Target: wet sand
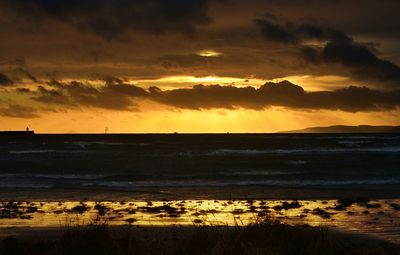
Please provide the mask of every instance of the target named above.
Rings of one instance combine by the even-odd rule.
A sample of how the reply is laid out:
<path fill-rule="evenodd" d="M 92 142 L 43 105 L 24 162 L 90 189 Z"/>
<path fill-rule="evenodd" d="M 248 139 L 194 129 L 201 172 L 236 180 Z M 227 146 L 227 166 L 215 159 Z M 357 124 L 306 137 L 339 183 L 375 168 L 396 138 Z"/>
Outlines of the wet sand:
<path fill-rule="evenodd" d="M 19 231 L 49 228 L 58 228 L 66 226 L 106 224 L 112 226 L 157 227 L 186 226 L 213 226 L 217 227 L 246 226 L 259 220 L 267 218 L 291 225 L 298 225 L 321 226 L 353 233 L 365 234 L 394 242 L 400 243 L 400 199 L 371 200 L 363 198 L 357 199 L 325 200 L 192 200 L 136 201 L 46 201 L 4 201 L 0 203 L 0 236 L 7 236 Z"/>

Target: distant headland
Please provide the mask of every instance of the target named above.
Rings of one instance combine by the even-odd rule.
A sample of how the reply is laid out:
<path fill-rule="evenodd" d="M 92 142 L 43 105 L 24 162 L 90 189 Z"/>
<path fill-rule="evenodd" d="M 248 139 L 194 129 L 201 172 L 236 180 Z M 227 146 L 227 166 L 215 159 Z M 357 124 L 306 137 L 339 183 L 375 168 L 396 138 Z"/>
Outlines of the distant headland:
<path fill-rule="evenodd" d="M 400 126 L 372 126 L 366 125 L 352 126 L 338 125 L 334 125 L 336 126 L 320 127 L 313 127 L 299 130 L 285 131 L 279 133 L 400 133 Z"/>

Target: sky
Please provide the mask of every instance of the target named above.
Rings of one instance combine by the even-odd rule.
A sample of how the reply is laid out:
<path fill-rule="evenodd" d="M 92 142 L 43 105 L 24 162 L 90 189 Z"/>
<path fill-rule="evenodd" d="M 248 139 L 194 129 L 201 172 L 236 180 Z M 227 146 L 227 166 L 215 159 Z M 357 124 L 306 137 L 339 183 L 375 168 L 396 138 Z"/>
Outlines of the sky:
<path fill-rule="evenodd" d="M 110 133 L 231 132 L 272 132 L 317 126 L 342 125 L 400 125 L 400 1 L 344 0 L 169 0 L 0 0 L 0 130 L 22 130 L 28 126 L 40 133 L 104 133 L 106 128 Z"/>

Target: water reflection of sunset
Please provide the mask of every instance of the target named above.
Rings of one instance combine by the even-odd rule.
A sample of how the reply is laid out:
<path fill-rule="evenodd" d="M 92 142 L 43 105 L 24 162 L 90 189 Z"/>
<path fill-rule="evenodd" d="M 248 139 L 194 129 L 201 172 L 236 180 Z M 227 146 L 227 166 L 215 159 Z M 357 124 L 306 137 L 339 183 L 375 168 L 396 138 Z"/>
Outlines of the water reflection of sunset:
<path fill-rule="evenodd" d="M 284 223 L 297 225 L 324 226 L 335 227 L 339 229 L 368 233 L 379 236 L 386 235 L 392 231 L 398 231 L 399 218 L 398 213 L 400 200 L 383 200 L 352 204 L 345 208 L 338 207 L 338 202 L 334 200 L 312 200 L 284 201 L 278 200 L 270 201 L 265 200 L 243 201 L 217 200 L 184 200 L 182 201 L 158 201 L 146 202 L 142 201 L 106 202 L 79 202 L 75 201 L 59 202 L 24 202 L 20 203 L 2 202 L 1 209 L 0 228 L 21 227 L 62 227 L 68 225 L 79 225 L 104 223 L 117 226 L 123 225 L 140 226 L 223 226 L 245 226 L 266 218 L 280 221 Z M 386 231 L 381 233 L 382 228 Z M 390 235 L 385 237 L 391 239 Z"/>

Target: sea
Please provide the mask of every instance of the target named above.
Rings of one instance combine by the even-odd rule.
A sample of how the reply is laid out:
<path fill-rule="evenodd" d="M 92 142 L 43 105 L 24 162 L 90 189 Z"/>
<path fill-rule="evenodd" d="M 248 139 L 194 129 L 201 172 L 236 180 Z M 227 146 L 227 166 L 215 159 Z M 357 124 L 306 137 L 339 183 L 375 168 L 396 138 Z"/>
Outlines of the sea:
<path fill-rule="evenodd" d="M 57 193 L 61 196 L 78 193 L 88 197 L 97 193 L 110 193 L 117 192 L 131 198 L 146 196 L 185 198 L 326 198 L 340 198 L 346 195 L 381 198 L 400 198 L 400 134 L 149 134 L 127 135 L 83 135 L 37 135 L 26 137 L 0 137 L 0 198 L 5 198 L 1 193 L 23 196 L 25 191 L 27 197 L 31 194 L 40 197 L 40 193 L 45 191 L 43 199 Z"/>

